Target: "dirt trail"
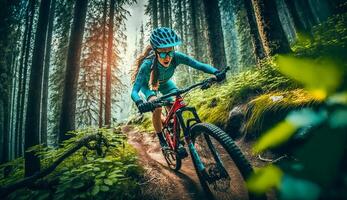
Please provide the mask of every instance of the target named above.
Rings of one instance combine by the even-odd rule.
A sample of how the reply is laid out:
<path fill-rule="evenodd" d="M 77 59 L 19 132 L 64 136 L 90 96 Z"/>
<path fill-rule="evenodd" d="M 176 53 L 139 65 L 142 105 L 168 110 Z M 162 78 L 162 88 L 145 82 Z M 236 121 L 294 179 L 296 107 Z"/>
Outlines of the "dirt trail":
<path fill-rule="evenodd" d="M 179 172 L 175 172 L 169 168 L 161 152 L 160 146 L 154 134 L 143 133 L 139 132 L 130 126 L 124 126 L 122 130 L 128 137 L 128 141 L 138 152 L 140 164 L 145 168 L 145 179 L 143 183 L 141 183 L 142 194 L 145 199 L 183 199 L 192 200 L 196 199 L 203 200 L 207 200 L 197 177 L 191 160 L 189 156 L 183 160 L 181 169 Z M 245 152 L 249 152 L 249 146 L 244 144 L 239 144 L 243 149 L 246 154 L 246 157 L 251 160 L 252 163 L 259 166 L 259 163 L 254 163 L 256 159 L 252 158 Z"/>
<path fill-rule="evenodd" d="M 181 169 L 179 172 L 175 172 L 169 168 L 161 152 L 157 138 L 152 135 L 146 133 L 142 133 L 135 130 L 128 126 L 123 127 L 123 132 L 128 135 L 128 141 L 138 152 L 140 162 L 145 169 L 145 180 L 142 184 L 142 192 L 144 196 L 144 199 L 176 199 L 195 200 L 193 199 L 205 200 L 204 194 L 194 170 L 194 168 L 189 157 L 183 160 Z"/>

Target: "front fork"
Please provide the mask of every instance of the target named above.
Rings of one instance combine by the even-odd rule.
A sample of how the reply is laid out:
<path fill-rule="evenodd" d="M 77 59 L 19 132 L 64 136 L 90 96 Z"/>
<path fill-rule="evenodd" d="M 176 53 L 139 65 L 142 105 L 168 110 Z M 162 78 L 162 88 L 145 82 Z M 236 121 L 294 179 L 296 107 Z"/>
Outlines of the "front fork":
<path fill-rule="evenodd" d="M 193 107 L 184 107 L 176 111 L 176 115 L 182 128 L 184 134 L 185 140 L 188 145 L 189 150 L 192 158 L 195 163 L 198 170 L 201 175 L 210 183 L 215 182 L 215 178 L 209 176 L 209 175 L 206 170 L 206 168 L 201 159 L 192 141 L 191 142 L 190 128 L 196 123 L 200 123 L 201 121 L 197 114 L 196 109 Z M 221 169 L 221 174 L 223 174 L 221 178 L 225 177 L 229 177 L 229 175 L 226 171 L 220 156 L 213 145 L 208 135 L 204 135 L 206 141 L 208 145 L 211 150 L 214 159 L 217 163 L 218 168 Z M 190 112 L 193 114 L 194 118 L 190 118 L 185 121 L 182 114 L 182 113 L 186 111 Z"/>

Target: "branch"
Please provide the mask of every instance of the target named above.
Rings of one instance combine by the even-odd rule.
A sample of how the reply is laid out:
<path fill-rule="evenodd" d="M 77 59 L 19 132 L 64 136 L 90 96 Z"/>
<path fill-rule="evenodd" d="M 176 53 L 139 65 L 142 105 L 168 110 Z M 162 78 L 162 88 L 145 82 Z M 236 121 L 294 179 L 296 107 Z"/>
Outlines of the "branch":
<path fill-rule="evenodd" d="M 100 156 L 100 147 L 102 143 L 107 147 L 109 147 L 109 144 L 107 140 L 101 133 L 96 133 L 98 134 L 94 134 L 85 136 L 76 142 L 77 144 L 73 147 L 67 151 L 50 166 L 42 171 L 38 172 L 33 175 L 29 177 L 26 177 L 12 184 L 10 184 L 6 186 L 0 187 L 0 195 L 1 197 L 5 197 L 14 191 L 23 187 L 30 187 L 35 186 L 35 181 L 46 176 L 55 170 L 56 167 L 67 158 L 84 146 L 85 146 L 89 149 L 93 149 L 97 150 L 97 151 Z M 88 142 L 95 141 L 97 142 L 97 143 L 96 147 L 92 148 Z"/>

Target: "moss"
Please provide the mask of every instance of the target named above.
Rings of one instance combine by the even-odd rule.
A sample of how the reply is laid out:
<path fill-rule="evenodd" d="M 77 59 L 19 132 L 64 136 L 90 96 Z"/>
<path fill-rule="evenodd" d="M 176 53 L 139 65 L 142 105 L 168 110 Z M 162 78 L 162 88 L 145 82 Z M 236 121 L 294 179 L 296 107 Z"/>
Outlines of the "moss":
<path fill-rule="evenodd" d="M 246 120 L 244 130 L 247 133 L 256 134 L 277 122 L 281 120 L 291 110 L 303 107 L 316 105 L 320 103 L 320 101 L 306 91 L 302 89 L 294 89 L 296 90 L 273 92 L 261 95 L 257 97 L 248 103 L 248 110 L 246 116 Z"/>
<path fill-rule="evenodd" d="M 191 93 L 186 99 L 190 105 L 196 107 L 201 118 L 201 120 L 215 124 L 220 126 L 224 126 L 228 119 L 229 111 L 236 105 L 245 103 L 255 96 L 268 92 L 285 88 L 293 88 L 297 87 L 294 83 L 282 75 L 274 68 L 274 64 L 272 59 L 263 61 L 258 69 L 247 70 L 235 75 L 229 76 L 227 81 L 220 85 L 215 85 L 206 91 L 197 90 Z"/>

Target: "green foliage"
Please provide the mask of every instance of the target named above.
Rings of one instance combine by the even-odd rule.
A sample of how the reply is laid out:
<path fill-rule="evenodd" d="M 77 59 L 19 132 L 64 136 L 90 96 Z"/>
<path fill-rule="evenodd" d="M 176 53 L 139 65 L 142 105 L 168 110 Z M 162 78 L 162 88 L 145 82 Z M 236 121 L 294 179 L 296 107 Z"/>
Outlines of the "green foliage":
<path fill-rule="evenodd" d="M 74 131 L 75 137 L 68 140 L 63 143 L 61 148 L 55 149 L 36 147 L 42 163 L 43 168 L 47 167 L 69 149 L 74 146 L 76 141 L 86 135 L 100 131 L 108 140 L 111 146 L 107 149 L 102 149 L 107 152 L 104 157 L 100 156 L 84 147 L 79 150 L 62 162 L 53 172 L 43 179 L 43 181 L 52 182 L 57 179 L 59 183 L 48 189 L 33 190 L 25 189 L 18 190 L 10 195 L 7 199 L 46 199 L 50 198 L 57 199 L 137 199 L 137 195 L 138 187 L 137 182 L 139 177 L 142 173 L 142 169 L 137 165 L 136 154 L 135 150 L 125 141 L 125 135 L 112 129 L 97 129 L 89 128 L 82 130 Z M 7 184 L 16 180 L 20 179 L 23 174 L 23 168 L 19 168 L 13 175 L 6 179 L 1 179 L 1 184 Z M 6 165 L 16 164 L 21 166 L 24 159 L 18 159 Z"/>
<path fill-rule="evenodd" d="M 206 91 L 197 90 L 193 92 L 186 98 L 189 103 L 197 108 L 202 120 L 219 125 L 225 124 L 227 120 L 228 114 L 232 107 L 246 102 L 253 97 L 261 94 L 276 90 L 280 90 L 284 88 L 293 88 L 298 87 L 293 82 L 283 76 L 275 69 L 273 60 L 267 60 L 262 62 L 258 69 L 254 70 L 247 70 L 235 75 L 227 77 L 227 82 L 220 85 L 214 86 Z"/>
<path fill-rule="evenodd" d="M 294 142 L 299 138 L 301 142 L 286 153 L 293 157 L 295 161 L 290 159 L 280 162 L 277 168 L 281 173 L 280 184 L 259 184 L 264 180 L 272 179 L 273 173 L 256 173 L 249 181 L 249 188 L 256 192 L 264 192 L 275 186 L 278 190 L 281 199 L 346 199 L 347 177 L 346 147 L 347 143 L 347 91 L 345 79 L 346 75 L 346 56 L 341 56 L 340 51 L 327 52 L 327 50 L 346 48 L 346 14 L 335 16 L 324 23 L 314 28 L 314 43 L 304 46 L 309 49 L 296 49 L 295 56 L 279 56 L 277 62 L 279 70 L 286 75 L 294 79 L 306 88 L 313 97 L 322 101 L 322 105 L 315 108 L 307 108 L 290 112 L 284 120 L 265 133 L 257 142 L 254 147 L 255 152 L 260 152 L 277 147 L 283 147 L 289 143 Z"/>

